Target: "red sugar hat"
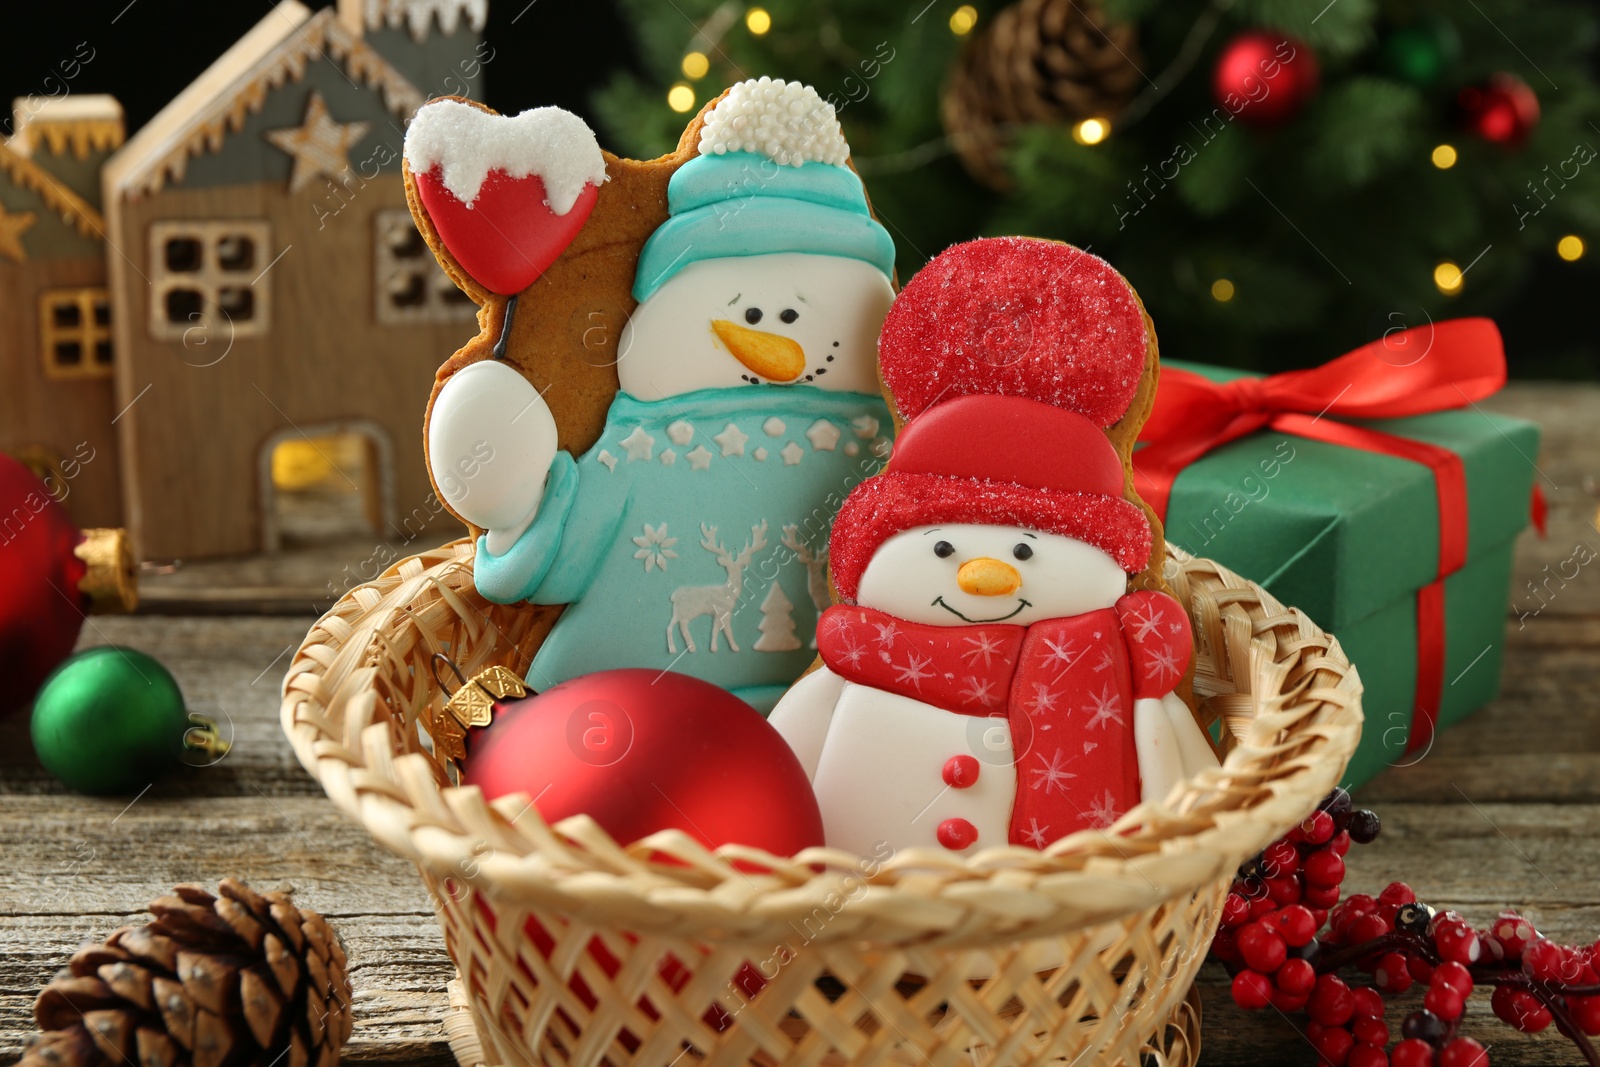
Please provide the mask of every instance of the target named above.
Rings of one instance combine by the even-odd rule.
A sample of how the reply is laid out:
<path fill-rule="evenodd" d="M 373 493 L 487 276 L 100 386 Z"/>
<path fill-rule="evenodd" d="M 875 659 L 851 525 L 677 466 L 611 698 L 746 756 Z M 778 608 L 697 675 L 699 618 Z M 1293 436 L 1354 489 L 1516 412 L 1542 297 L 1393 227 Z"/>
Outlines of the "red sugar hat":
<path fill-rule="evenodd" d="M 959 244 L 928 263 L 896 298 L 879 340 L 884 380 L 900 411 L 909 419 L 896 442 L 890 469 L 858 486 L 844 502 L 834 525 L 829 551 L 834 581 L 842 597 L 853 599 L 866 564 L 884 540 L 911 527 L 944 523 L 1007 525 L 1068 536 L 1100 548 L 1131 573 L 1144 569 L 1152 546 L 1145 512 L 1123 496 L 1126 476 L 1121 458 L 1102 430 L 1127 412 L 1144 370 L 1148 337 L 1141 311 L 1129 285 L 1103 261 L 1068 245 L 1028 238 L 997 238 Z"/>
<path fill-rule="evenodd" d="M 953 246 L 927 263 L 896 297 L 879 338 L 879 354 L 883 378 L 903 418 L 912 419 L 942 399 L 975 394 L 1026 396 L 1081 414 L 1102 428 L 1124 415 L 1141 382 L 1149 338 L 1142 310 L 1129 284 L 1106 261 L 1070 245 L 1034 238 L 986 238 Z"/>
<path fill-rule="evenodd" d="M 853 600 L 861 575 L 875 550 L 889 537 L 916 526 L 955 523 L 1005 525 L 1068 536 L 1102 549 L 1130 574 L 1143 569 L 1149 558 L 1152 537 L 1144 511 L 1122 496 L 1125 470 L 1106 435 L 1081 415 L 1025 398 L 972 396 L 944 402 L 908 424 L 896 442 L 892 469 L 865 481 L 849 494 L 835 521 L 830 543 L 832 574 L 841 596 Z"/>

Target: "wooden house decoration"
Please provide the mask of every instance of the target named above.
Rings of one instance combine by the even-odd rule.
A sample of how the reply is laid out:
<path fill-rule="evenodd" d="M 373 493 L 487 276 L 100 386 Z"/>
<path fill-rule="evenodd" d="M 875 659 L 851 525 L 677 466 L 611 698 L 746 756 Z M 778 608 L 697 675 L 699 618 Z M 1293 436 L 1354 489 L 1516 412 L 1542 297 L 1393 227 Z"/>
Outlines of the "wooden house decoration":
<path fill-rule="evenodd" d="M 360 439 L 360 473 L 334 453 L 338 475 L 359 483 L 375 539 L 406 540 L 455 522 L 431 494 L 419 428 L 437 367 L 458 346 L 478 309 L 441 272 L 410 219 L 400 169 L 405 123 L 429 95 L 473 95 L 488 54 L 480 38 L 488 0 L 347 0 L 315 14 L 296 0 L 283 0 L 124 144 L 120 109 L 108 97 L 74 97 L 34 107 L 0 150 L 0 367 L 10 387 L 0 391 L 0 448 L 41 465 L 71 463 L 80 439 L 95 454 L 71 483 L 68 505 L 80 525 L 126 524 L 140 558 L 162 560 L 252 553 L 279 547 L 278 494 L 271 473 L 278 446 L 338 435 Z"/>
<path fill-rule="evenodd" d="M 100 197 L 100 166 L 124 140 L 122 109 L 112 97 L 81 95 L 52 98 L 22 98 L 15 102 L 11 137 L 0 143 L 0 366 L 5 384 L 0 390 L 0 450 L 22 459 L 39 474 L 81 527 L 121 525 L 122 515 L 112 376 L 114 353 Z"/>

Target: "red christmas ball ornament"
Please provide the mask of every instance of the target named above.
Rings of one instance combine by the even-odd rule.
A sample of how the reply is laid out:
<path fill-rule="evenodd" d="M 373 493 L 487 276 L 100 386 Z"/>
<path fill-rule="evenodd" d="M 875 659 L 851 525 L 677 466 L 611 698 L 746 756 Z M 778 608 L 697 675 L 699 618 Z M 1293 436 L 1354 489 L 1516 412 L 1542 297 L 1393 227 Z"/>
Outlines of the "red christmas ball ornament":
<path fill-rule="evenodd" d="M 135 599 L 132 563 L 123 530 L 79 531 L 50 490 L 27 466 L 10 456 L 0 454 L 0 617 L 0 674 L 9 680 L 0 697 L 0 715 L 30 703 L 45 677 L 73 651 L 85 615 L 92 609 L 131 610 Z"/>
<path fill-rule="evenodd" d="M 1537 126 L 1540 118 L 1540 106 L 1536 94 L 1522 79 L 1513 74 L 1502 72 L 1492 75 L 1483 85 L 1465 87 L 1458 94 L 1458 103 L 1468 130 L 1487 141 L 1515 147 L 1523 143 Z"/>
<path fill-rule="evenodd" d="M 1263 129 L 1279 126 L 1293 118 L 1316 92 L 1321 70 L 1314 54 L 1304 42 L 1277 32 L 1254 29 L 1240 33 L 1225 44 L 1217 59 L 1212 76 L 1213 97 L 1218 104 L 1246 124 Z"/>
<path fill-rule="evenodd" d="M 718 686 L 677 673 L 625 668 L 586 675 L 524 698 L 495 704 L 492 723 L 466 734 L 462 782 L 480 787 L 489 799 L 520 792 L 534 798 L 540 815 L 550 823 L 578 814 L 588 814 L 618 842 L 626 845 L 663 829 L 677 828 L 710 848 L 737 843 L 786 857 L 823 842 L 822 818 L 802 767 L 782 737 L 750 706 Z"/>

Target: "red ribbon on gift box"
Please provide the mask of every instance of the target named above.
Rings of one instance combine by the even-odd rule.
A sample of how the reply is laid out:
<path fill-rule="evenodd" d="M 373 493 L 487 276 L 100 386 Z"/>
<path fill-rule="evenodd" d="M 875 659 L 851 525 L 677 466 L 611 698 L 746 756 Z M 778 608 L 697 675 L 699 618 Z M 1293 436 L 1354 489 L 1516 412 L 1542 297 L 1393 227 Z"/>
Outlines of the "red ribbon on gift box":
<path fill-rule="evenodd" d="M 1221 445 L 1264 429 L 1409 460 L 1427 466 L 1434 477 L 1440 522 L 1437 577 L 1417 593 L 1418 650 L 1413 719 L 1406 751 L 1424 749 L 1432 740 L 1442 695 L 1445 657 L 1444 580 L 1466 563 L 1469 507 L 1461 457 L 1445 448 L 1337 420 L 1397 418 L 1465 407 L 1498 392 L 1507 378 L 1500 332 L 1490 319 L 1464 318 L 1396 331 L 1316 368 L 1219 383 L 1177 368 L 1163 368 L 1154 408 L 1139 437 L 1144 446 L 1134 453 L 1134 484 L 1164 522 L 1173 482 L 1188 465 Z"/>

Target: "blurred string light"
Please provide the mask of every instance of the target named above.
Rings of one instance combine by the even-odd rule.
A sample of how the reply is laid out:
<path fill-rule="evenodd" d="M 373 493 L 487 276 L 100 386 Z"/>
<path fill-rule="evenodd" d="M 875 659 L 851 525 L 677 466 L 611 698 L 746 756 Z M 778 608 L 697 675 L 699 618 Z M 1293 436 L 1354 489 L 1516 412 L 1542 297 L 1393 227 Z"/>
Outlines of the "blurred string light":
<path fill-rule="evenodd" d="M 1560 238 L 1557 244 L 1557 253 L 1562 260 L 1572 262 L 1582 258 L 1586 250 L 1585 242 L 1578 236 L 1569 234 Z"/>
<path fill-rule="evenodd" d="M 1460 268 L 1453 262 L 1446 260 L 1436 265 L 1433 274 L 1434 283 L 1441 293 L 1448 295 L 1455 295 L 1462 290 L 1464 282 L 1464 275 Z"/>
<path fill-rule="evenodd" d="M 670 108 L 675 112 L 684 113 L 692 110 L 695 105 L 696 99 L 694 89 L 683 82 L 672 86 L 667 95 L 667 101 Z"/>
<path fill-rule="evenodd" d="M 703 78 L 709 71 L 709 59 L 703 52 L 693 51 L 684 56 L 681 65 L 684 75 L 693 81 Z"/>
<path fill-rule="evenodd" d="M 772 22 L 771 15 L 762 7 L 753 7 L 747 10 L 745 17 L 746 26 L 751 33 L 757 36 L 765 35 L 771 28 Z"/>
<path fill-rule="evenodd" d="M 1458 157 L 1457 151 L 1451 144 L 1440 144 L 1433 149 L 1430 158 L 1435 167 L 1441 169 L 1448 169 L 1456 164 Z"/>
<path fill-rule="evenodd" d="M 1226 303 L 1232 300 L 1235 294 L 1235 284 L 1227 278 L 1217 278 L 1210 287 L 1211 297 L 1221 303 Z"/>
<path fill-rule="evenodd" d="M 1095 117 L 1085 119 L 1074 125 L 1072 129 L 1072 136 L 1079 144 L 1088 145 L 1099 144 L 1107 138 L 1111 130 L 1109 120 L 1102 118 Z"/>
<path fill-rule="evenodd" d="M 963 36 L 969 33 L 975 26 L 978 19 L 977 9 L 971 5 L 962 5 L 950 16 L 949 25 L 951 32 L 957 36 Z"/>

